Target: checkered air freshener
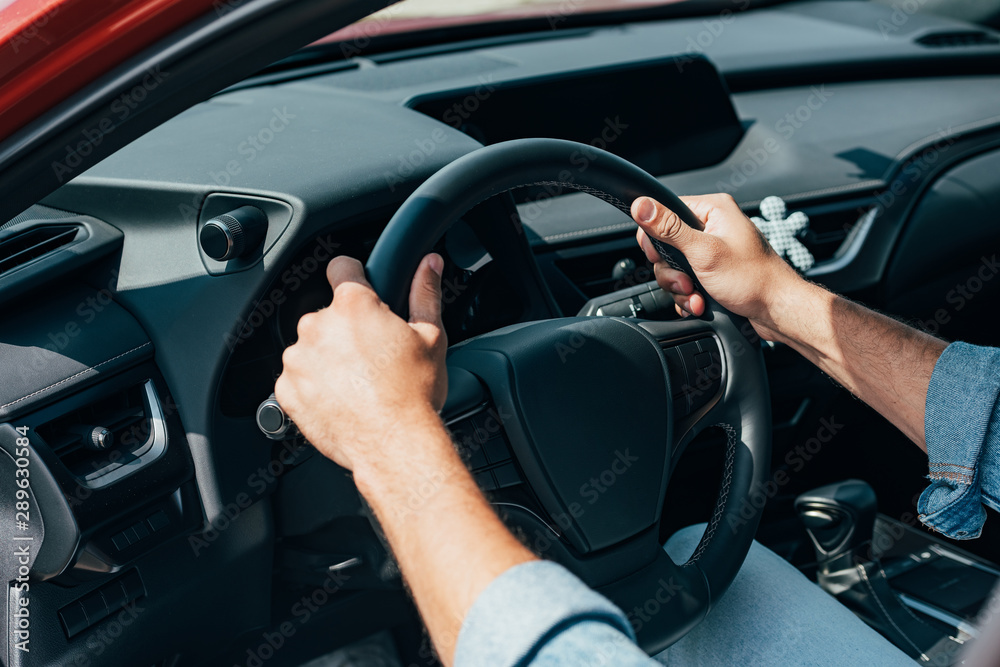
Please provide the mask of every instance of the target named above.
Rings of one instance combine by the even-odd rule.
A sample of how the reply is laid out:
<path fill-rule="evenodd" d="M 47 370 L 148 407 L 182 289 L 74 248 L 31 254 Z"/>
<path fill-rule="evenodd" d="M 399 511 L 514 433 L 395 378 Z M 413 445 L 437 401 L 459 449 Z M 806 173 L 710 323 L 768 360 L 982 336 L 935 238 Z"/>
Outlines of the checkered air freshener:
<path fill-rule="evenodd" d="M 752 221 L 761 231 L 778 255 L 786 258 L 794 267 L 803 272 L 812 267 L 815 262 L 813 255 L 797 238 L 798 232 L 807 228 L 809 223 L 808 215 L 798 211 L 786 217 L 787 208 L 785 203 L 780 197 L 771 196 L 762 200 L 760 204 L 761 217 L 751 217 Z"/>

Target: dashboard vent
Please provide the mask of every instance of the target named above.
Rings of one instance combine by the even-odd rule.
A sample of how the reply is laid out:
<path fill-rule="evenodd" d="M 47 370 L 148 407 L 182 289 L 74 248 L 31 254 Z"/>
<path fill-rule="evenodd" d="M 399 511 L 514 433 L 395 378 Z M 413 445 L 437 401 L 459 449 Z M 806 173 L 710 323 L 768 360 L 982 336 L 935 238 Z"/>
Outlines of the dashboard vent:
<path fill-rule="evenodd" d="M 95 488 L 107 485 L 133 471 L 141 462 L 158 457 L 165 447 L 165 427 L 161 408 L 152 382 L 148 380 L 113 392 L 37 427 L 37 432 L 71 473 L 86 484 Z"/>
<path fill-rule="evenodd" d="M 0 241 L 0 275 L 24 265 L 74 241 L 81 230 L 77 225 L 48 225 L 34 228 L 11 237 Z"/>
<path fill-rule="evenodd" d="M 652 266 L 629 234 L 627 239 L 612 243 L 603 243 L 590 248 L 580 248 L 561 253 L 554 260 L 554 265 L 588 300 L 655 279 Z M 810 250 L 818 265 L 838 257 L 850 242 L 862 221 L 876 203 L 868 199 L 856 199 L 832 204 L 799 207 L 793 204 L 788 205 L 789 211 L 803 210 L 810 218 L 810 226 L 798 235 L 799 240 Z M 623 260 L 632 262 L 634 270 L 623 278 L 616 277 L 615 267 Z M 760 215 L 758 210 L 748 210 L 746 215 Z"/>
<path fill-rule="evenodd" d="M 652 266 L 633 239 L 625 248 L 620 248 L 556 260 L 556 266 L 588 299 L 600 296 L 654 279 Z M 637 268 L 634 279 L 616 279 L 613 269 L 620 260 L 631 260 Z"/>
<path fill-rule="evenodd" d="M 991 45 L 1000 43 L 1000 38 L 982 31 L 972 30 L 960 30 L 962 31 L 939 32 L 929 34 L 917 39 L 916 42 L 924 46 L 937 48 L 946 47 L 961 47 Z"/>

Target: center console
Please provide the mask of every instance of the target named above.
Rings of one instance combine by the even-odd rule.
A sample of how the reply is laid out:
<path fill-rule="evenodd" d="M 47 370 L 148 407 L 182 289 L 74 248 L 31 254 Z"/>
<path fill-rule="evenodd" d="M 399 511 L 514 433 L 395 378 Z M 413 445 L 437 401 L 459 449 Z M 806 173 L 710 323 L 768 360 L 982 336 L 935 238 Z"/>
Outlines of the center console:
<path fill-rule="evenodd" d="M 797 498 L 794 504 L 816 554 L 816 582 L 918 663 L 945 665 L 960 664 L 963 645 L 979 636 L 982 610 L 1000 579 L 1000 571 L 992 564 L 917 529 L 911 524 L 877 514 L 875 494 L 868 484 L 859 480 L 849 480 L 816 489 Z"/>

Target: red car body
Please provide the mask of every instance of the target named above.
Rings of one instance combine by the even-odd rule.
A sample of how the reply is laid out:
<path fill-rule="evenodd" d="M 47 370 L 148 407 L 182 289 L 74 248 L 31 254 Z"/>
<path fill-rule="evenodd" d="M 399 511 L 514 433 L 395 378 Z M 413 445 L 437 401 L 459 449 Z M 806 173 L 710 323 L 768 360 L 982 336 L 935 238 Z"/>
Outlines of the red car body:
<path fill-rule="evenodd" d="M 18 0 L 0 10 L 0 140 L 5 138 L 64 99 L 147 46 L 208 11 L 225 11 L 224 0 L 113 0 L 97 3 L 80 0 Z"/>

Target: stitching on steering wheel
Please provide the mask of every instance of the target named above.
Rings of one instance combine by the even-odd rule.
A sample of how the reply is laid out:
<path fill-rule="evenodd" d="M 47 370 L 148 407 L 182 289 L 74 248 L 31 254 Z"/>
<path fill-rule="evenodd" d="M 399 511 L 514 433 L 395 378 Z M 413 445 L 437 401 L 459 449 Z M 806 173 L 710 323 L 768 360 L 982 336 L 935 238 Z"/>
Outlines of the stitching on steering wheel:
<path fill-rule="evenodd" d="M 539 181 L 522 185 L 516 187 L 547 186 L 554 186 L 567 188 L 589 194 L 616 207 L 631 218 L 631 209 L 630 205 L 611 194 L 599 189 L 589 186 L 560 181 L 553 181 Z M 674 269 L 678 271 L 685 270 L 673 257 L 670 248 L 657 239 L 649 238 L 662 258 Z"/>
<path fill-rule="evenodd" d="M 560 181 L 536 181 L 538 182 L 529 183 L 516 187 L 547 186 L 558 186 L 586 193 L 596 197 L 614 206 L 631 217 L 630 206 L 618 198 L 604 191 L 588 186 Z"/>
<path fill-rule="evenodd" d="M 693 564 L 701 557 L 713 538 L 722 519 L 730 488 L 733 474 L 737 439 L 735 430 L 731 425 L 724 423 L 714 424 L 722 429 L 727 433 L 727 445 L 725 469 L 723 480 L 718 499 L 711 519 L 705 532 L 694 553 L 688 562 Z"/>

